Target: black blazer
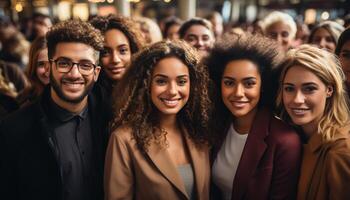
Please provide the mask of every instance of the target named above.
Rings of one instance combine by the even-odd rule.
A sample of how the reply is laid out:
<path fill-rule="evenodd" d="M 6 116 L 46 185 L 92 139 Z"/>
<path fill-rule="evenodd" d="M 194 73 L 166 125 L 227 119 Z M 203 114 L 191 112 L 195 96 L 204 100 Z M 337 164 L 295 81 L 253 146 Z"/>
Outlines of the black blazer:
<path fill-rule="evenodd" d="M 61 176 L 61 168 L 57 158 L 57 151 L 54 146 L 50 135 L 51 130 L 48 126 L 48 116 L 47 116 L 50 94 L 49 88 L 46 88 L 42 96 L 34 103 L 15 112 L 1 122 L 0 127 L 0 199 L 36 199 L 34 200 L 62 199 L 63 195 L 63 190 Z M 108 120 L 104 115 L 106 107 L 101 103 L 102 99 L 90 92 L 88 99 L 88 105 L 92 123 L 93 151 L 94 157 L 97 164 L 97 176 L 93 178 L 96 190 L 90 199 L 103 199 L 103 168 L 105 151 L 108 140 Z"/>

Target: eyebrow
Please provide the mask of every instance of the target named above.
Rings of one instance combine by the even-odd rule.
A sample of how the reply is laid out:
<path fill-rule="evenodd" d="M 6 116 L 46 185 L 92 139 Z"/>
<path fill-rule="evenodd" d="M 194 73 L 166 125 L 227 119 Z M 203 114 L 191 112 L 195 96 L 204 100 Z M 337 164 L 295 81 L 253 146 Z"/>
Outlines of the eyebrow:
<path fill-rule="evenodd" d="M 247 80 L 251 80 L 254 79 L 254 80 L 258 78 L 255 77 L 247 77 L 242 79 L 243 81 Z M 223 78 L 233 80 L 237 80 L 235 78 L 227 76 L 224 76 Z"/>
<path fill-rule="evenodd" d="M 169 77 L 163 74 L 156 74 L 152 77 L 154 78 L 158 76 L 165 78 L 167 78 Z M 180 75 L 175 78 L 182 78 L 189 77 L 189 75 Z"/>
<path fill-rule="evenodd" d="M 317 87 L 317 84 L 313 82 L 305 82 L 307 83 L 302 83 L 302 87 L 303 86 L 316 85 Z M 291 83 L 285 82 L 287 83 L 283 83 L 283 85 L 290 85 L 295 86 L 293 85 L 295 84 Z"/>

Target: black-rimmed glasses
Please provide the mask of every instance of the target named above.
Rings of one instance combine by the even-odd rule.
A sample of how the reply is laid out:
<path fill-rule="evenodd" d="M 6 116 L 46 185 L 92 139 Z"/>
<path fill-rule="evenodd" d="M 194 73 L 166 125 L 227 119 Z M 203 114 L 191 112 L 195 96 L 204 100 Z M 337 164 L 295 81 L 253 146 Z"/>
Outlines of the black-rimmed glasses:
<path fill-rule="evenodd" d="M 61 73 L 66 73 L 70 72 L 74 65 L 76 64 L 80 73 L 83 75 L 89 75 L 93 72 L 96 67 L 97 66 L 89 61 L 86 61 L 74 62 L 68 59 L 64 58 L 59 58 L 55 60 L 50 59 L 50 62 L 54 62 L 56 66 L 56 70 Z"/>

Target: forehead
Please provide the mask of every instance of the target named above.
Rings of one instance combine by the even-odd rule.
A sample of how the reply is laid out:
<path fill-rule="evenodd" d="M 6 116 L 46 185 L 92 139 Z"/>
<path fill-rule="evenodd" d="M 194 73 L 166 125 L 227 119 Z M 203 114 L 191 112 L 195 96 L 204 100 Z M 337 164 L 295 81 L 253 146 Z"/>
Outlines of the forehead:
<path fill-rule="evenodd" d="M 350 40 L 349 40 L 345 42 L 341 49 L 341 51 L 350 51 Z"/>
<path fill-rule="evenodd" d="M 106 30 L 104 37 L 105 35 L 105 43 L 106 45 L 125 44 L 129 44 L 129 40 L 128 39 L 123 32 L 117 29 L 111 29 L 107 31 Z"/>
<path fill-rule="evenodd" d="M 73 42 L 61 42 L 56 45 L 55 54 L 53 55 L 53 59 L 60 57 L 64 57 L 72 59 L 73 61 L 86 60 L 94 61 L 95 59 L 95 51 L 92 47 L 88 45 L 83 43 Z"/>
<path fill-rule="evenodd" d="M 319 36 L 319 37 L 324 36 L 331 36 L 330 32 L 325 28 L 321 27 L 322 28 L 319 28 L 315 31 L 314 36 L 314 37 Z"/>
<path fill-rule="evenodd" d="M 277 22 L 276 22 L 272 24 L 267 28 L 267 32 L 276 32 L 285 31 L 290 32 L 291 30 L 291 29 L 288 24 L 284 23 L 280 21 L 279 21 Z"/>
<path fill-rule="evenodd" d="M 227 63 L 224 70 L 223 75 L 224 76 L 229 76 L 234 78 L 247 77 L 260 77 L 259 69 L 258 69 L 257 65 L 252 62 L 252 61 L 244 59 L 239 59 L 241 60 L 234 60 Z"/>
<path fill-rule="evenodd" d="M 323 82 L 321 80 L 315 73 L 308 69 L 302 66 L 298 65 L 293 65 L 295 66 L 291 66 L 287 71 L 285 76 L 284 81 L 285 82 L 296 84 L 302 84 L 308 82 L 313 82 L 319 84 L 323 84 Z"/>
<path fill-rule="evenodd" d="M 175 77 L 181 75 L 188 75 L 189 73 L 188 67 L 179 59 L 175 57 L 167 57 L 169 58 L 164 58 L 159 61 L 155 66 L 153 71 L 153 75 L 162 74 L 170 77 L 175 76 Z"/>
<path fill-rule="evenodd" d="M 199 25 L 195 24 L 197 25 L 192 25 L 186 32 L 185 36 L 190 35 L 198 35 L 196 36 L 208 35 L 208 36 L 212 35 L 211 31 L 206 27 L 202 25 Z"/>

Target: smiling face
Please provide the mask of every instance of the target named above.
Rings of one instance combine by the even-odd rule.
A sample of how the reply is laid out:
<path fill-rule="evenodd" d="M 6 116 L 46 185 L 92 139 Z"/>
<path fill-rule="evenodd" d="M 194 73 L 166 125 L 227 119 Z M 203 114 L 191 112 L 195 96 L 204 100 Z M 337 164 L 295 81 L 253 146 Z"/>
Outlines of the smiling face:
<path fill-rule="evenodd" d="M 112 29 L 105 32 L 105 39 L 104 50 L 101 54 L 101 58 L 103 69 L 111 80 L 116 81 L 120 80 L 124 74 L 126 70 L 127 65 L 130 61 L 131 57 L 131 50 L 129 41 L 127 37 L 120 31 L 116 29 Z"/>
<path fill-rule="evenodd" d="M 260 97 L 261 85 L 261 77 L 257 67 L 254 63 L 248 60 L 234 60 L 227 64 L 223 73 L 221 83 L 221 87 L 222 99 L 225 105 L 236 119 L 241 118 L 247 118 L 254 117 Z"/>
<path fill-rule="evenodd" d="M 38 54 L 36 65 L 36 74 L 38 78 L 43 85 L 47 85 L 49 82 L 49 68 L 48 55 L 47 48 L 46 48 L 39 51 Z"/>
<path fill-rule="evenodd" d="M 53 100 L 59 105 L 61 105 L 61 102 L 75 103 L 79 103 L 86 98 L 88 93 L 92 88 L 94 84 L 97 80 L 99 74 L 100 68 L 98 65 L 90 75 L 82 75 L 79 71 L 78 67 L 75 63 L 74 65 L 68 73 L 62 73 L 57 70 L 56 62 L 51 62 L 50 73 L 50 82 L 52 87 L 51 92 Z M 95 50 L 91 47 L 87 45 L 82 43 L 68 42 L 63 42 L 57 44 L 55 52 L 52 59 L 53 60 L 61 59 L 66 60 L 70 60 L 74 62 L 90 62 L 95 64 L 96 62 Z"/>
<path fill-rule="evenodd" d="M 332 88 L 327 86 L 312 72 L 308 70 L 301 66 L 296 65 L 291 67 L 287 72 L 283 81 L 283 89 L 282 93 L 283 103 L 285 108 L 294 124 L 301 126 L 305 132 L 314 132 L 317 130 L 317 126 L 320 120 L 323 115 L 325 109 L 327 97 L 331 96 L 332 92 Z"/>
<path fill-rule="evenodd" d="M 334 53 L 336 46 L 335 41 L 334 43 L 333 38 L 329 31 L 328 31 L 324 28 L 319 28 L 314 34 L 312 38 L 312 39 L 311 43 L 316 45 L 320 47 L 320 48 L 324 48 L 330 51 L 330 52 Z"/>
<path fill-rule="evenodd" d="M 158 110 L 161 115 L 175 115 L 184 107 L 187 102 L 189 98 L 190 92 L 190 79 L 188 67 L 180 60 L 174 57 L 170 57 L 160 60 L 156 65 L 152 73 L 151 88 L 151 99 L 153 103 Z"/>
<path fill-rule="evenodd" d="M 291 46 L 293 38 L 291 36 L 291 28 L 286 24 L 282 22 L 277 22 L 275 23 L 270 25 L 266 30 L 266 35 L 271 38 L 277 41 L 280 47 L 285 51 L 287 51 Z"/>
<path fill-rule="evenodd" d="M 209 29 L 202 25 L 192 25 L 186 32 L 183 39 L 187 42 L 192 46 L 197 49 L 202 56 L 206 55 L 213 45 L 215 40 L 213 34 Z"/>

